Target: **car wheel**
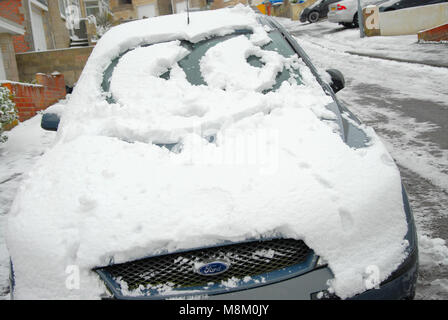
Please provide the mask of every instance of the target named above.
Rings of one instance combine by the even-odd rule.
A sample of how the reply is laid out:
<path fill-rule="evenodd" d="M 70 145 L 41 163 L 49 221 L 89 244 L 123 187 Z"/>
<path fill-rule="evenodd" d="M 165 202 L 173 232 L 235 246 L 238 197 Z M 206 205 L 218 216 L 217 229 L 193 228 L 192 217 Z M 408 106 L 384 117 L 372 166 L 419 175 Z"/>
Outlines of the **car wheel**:
<path fill-rule="evenodd" d="M 346 28 L 352 28 L 352 23 L 340 23 Z"/>
<path fill-rule="evenodd" d="M 319 13 L 317 11 L 313 11 L 308 14 L 308 20 L 310 23 L 314 23 L 318 21 L 319 19 Z"/>
<path fill-rule="evenodd" d="M 358 13 L 355 13 L 353 20 L 353 22 L 351 24 L 353 28 L 355 28 L 359 27 Z"/>

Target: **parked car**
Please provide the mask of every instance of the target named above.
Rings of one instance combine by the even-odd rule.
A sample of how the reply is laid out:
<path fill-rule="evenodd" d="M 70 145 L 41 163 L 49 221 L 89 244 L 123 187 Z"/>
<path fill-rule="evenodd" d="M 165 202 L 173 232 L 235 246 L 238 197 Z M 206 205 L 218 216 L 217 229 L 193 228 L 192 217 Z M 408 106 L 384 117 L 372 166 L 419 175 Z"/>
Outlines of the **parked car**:
<path fill-rule="evenodd" d="M 297 41 L 275 20 L 239 5 L 234 8 L 191 13 L 189 21 L 202 23 L 188 25 L 184 14 L 163 16 L 126 23 L 111 29 L 97 43 L 69 100 L 52 108 L 42 118 L 42 128 L 58 131 L 56 144 L 39 159 L 30 175 L 25 178 L 9 214 L 6 237 L 11 259 L 11 294 L 18 299 L 90 298 L 157 299 L 199 297 L 213 299 L 408 299 L 414 296 L 418 264 L 417 237 L 411 209 L 396 165 L 373 130 L 362 124 L 335 96 L 345 85 L 342 73 L 331 68 L 326 72 L 316 68 Z M 262 161 L 252 157 L 245 163 L 237 159 L 254 148 Z M 237 156 L 236 163 L 213 161 Z M 244 137 L 250 138 L 240 149 Z"/>
<path fill-rule="evenodd" d="M 341 0 L 318 0 L 313 4 L 303 10 L 300 16 L 300 20 L 301 22 L 305 22 L 307 21 L 311 23 L 314 23 L 323 18 L 327 17 L 328 11 L 329 10 L 328 6 L 333 3 L 340 1 Z"/>
<path fill-rule="evenodd" d="M 344 0 L 337 3 L 330 4 L 329 6 L 328 21 L 340 24 L 348 28 L 354 28 L 358 27 L 358 0 Z M 377 5 L 385 2 L 387 0 L 364 0 L 360 2 L 363 7 L 369 5 Z"/>
<path fill-rule="evenodd" d="M 389 0 L 379 6 L 379 11 L 382 12 L 397 10 L 407 8 L 421 6 L 430 5 L 439 3 L 448 2 L 448 0 Z"/>

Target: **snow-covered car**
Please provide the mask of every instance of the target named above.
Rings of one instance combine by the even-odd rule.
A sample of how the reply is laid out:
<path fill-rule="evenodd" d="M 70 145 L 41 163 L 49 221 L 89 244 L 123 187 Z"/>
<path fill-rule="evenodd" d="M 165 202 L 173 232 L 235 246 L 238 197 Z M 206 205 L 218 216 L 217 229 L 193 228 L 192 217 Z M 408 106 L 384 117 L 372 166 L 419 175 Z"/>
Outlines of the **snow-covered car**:
<path fill-rule="evenodd" d="M 379 6 L 379 11 L 382 12 L 390 11 L 408 8 L 413 7 L 429 5 L 441 3 L 446 2 L 448 2 L 448 0 L 388 0 Z"/>
<path fill-rule="evenodd" d="M 329 4 L 328 21 L 341 24 L 346 27 L 358 27 L 358 0 L 344 0 L 337 3 Z M 361 0 L 361 6 L 364 7 L 368 5 L 378 5 L 385 2 L 387 0 Z"/>
<path fill-rule="evenodd" d="M 323 299 L 327 298 L 396 299 L 413 298 L 417 271 L 417 243 L 413 218 L 397 166 L 374 131 L 362 124 L 337 98 L 335 92 L 344 87 L 343 77 L 337 70 L 321 71 L 316 69 L 297 41 L 272 18 L 255 14 L 250 8 L 239 5 L 233 8 L 191 13 L 189 25 L 185 14 L 163 16 L 126 23 L 112 28 L 97 43 L 70 98 L 62 105 L 53 106 L 43 119 L 42 127 L 58 130 L 54 146 L 44 154 L 23 181 L 8 216 L 7 243 L 11 258 L 11 294 L 18 299 L 80 298 L 157 299 L 176 298 L 243 299 Z"/>
<path fill-rule="evenodd" d="M 313 4 L 305 8 L 301 13 L 299 19 L 302 23 L 307 21 L 311 23 L 314 23 L 318 21 L 323 18 L 327 17 L 328 12 L 330 3 L 331 4 L 339 1 L 341 0 L 318 0 Z"/>

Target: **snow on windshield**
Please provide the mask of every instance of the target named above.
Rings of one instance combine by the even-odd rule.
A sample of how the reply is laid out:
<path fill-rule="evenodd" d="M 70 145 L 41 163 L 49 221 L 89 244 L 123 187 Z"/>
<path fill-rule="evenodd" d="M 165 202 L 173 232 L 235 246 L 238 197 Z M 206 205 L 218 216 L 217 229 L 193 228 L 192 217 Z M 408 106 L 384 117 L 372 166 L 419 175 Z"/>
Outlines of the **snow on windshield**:
<path fill-rule="evenodd" d="M 239 36 L 220 43 L 208 50 L 205 55 L 201 60 L 201 71 L 207 84 L 214 88 L 226 89 L 226 91 L 239 90 L 249 90 L 260 91 L 271 89 L 276 82 L 276 75 L 281 72 L 293 58 L 288 59 L 274 51 L 263 50 L 259 47 L 252 44 L 251 41 L 244 36 Z M 259 57 L 263 64 L 260 68 L 249 65 L 247 59 L 251 56 Z"/>
<path fill-rule="evenodd" d="M 270 41 L 268 34 L 255 20 L 255 15 L 249 8 L 238 7 L 191 14 L 192 25 L 186 26 L 183 15 L 163 16 L 125 24 L 111 30 L 97 44 L 63 113 L 57 143 L 38 162 L 30 175 L 26 177 L 9 214 L 8 247 L 14 262 L 17 298 L 98 298 L 104 289 L 91 268 L 136 259 L 158 253 L 250 239 L 281 237 L 301 239 L 319 255 L 327 260 L 335 278 L 331 285 L 338 295 L 345 298 L 365 289 L 364 275 L 370 265 L 380 269 L 380 280 L 384 280 L 404 259 L 406 225 L 401 196 L 400 172 L 372 129 L 364 128 L 371 139 L 368 147 L 356 150 L 346 145 L 337 131 L 317 116 L 330 113 L 324 106 L 332 102 L 300 59 L 265 51 L 262 47 Z M 252 30 L 252 35 L 232 37 L 209 50 L 201 61 L 200 68 L 208 85 L 191 85 L 179 63 L 190 53 L 177 40 L 193 42 L 233 33 L 242 29 Z M 101 87 L 104 71 L 113 59 L 130 49 L 117 65 L 111 80 L 111 90 L 118 102 L 109 104 Z M 302 81 L 283 81 L 279 89 L 264 93 L 259 91 L 271 87 L 274 76 L 282 67 L 298 69 Z M 81 283 L 76 291 L 66 286 L 67 268 L 80 269 Z M 263 68 L 249 66 L 245 61 L 252 54 L 263 62 Z M 151 143 L 179 143 L 174 152 Z M 169 70 L 169 81 L 162 77 Z"/>
<path fill-rule="evenodd" d="M 242 35 L 223 40 L 210 48 L 199 58 L 200 76 L 205 81 L 204 85 L 193 85 L 186 77 L 194 63 L 190 61 L 181 68 L 178 62 L 191 53 L 177 41 L 168 42 L 137 48 L 123 55 L 114 69 L 110 82 L 110 93 L 126 114 L 116 125 L 115 130 L 119 126 L 125 126 L 128 133 L 124 137 L 120 132 L 120 137 L 129 140 L 139 140 L 163 143 L 175 143 L 181 141 L 187 132 L 199 127 L 215 134 L 224 123 L 231 119 L 246 117 L 259 112 L 266 112 L 281 105 L 272 100 L 269 107 L 267 101 L 273 99 L 260 94 L 265 90 L 272 89 L 277 79 L 277 75 L 285 69 L 293 70 L 293 66 L 298 70 L 300 65 L 297 56 L 285 57 L 275 51 L 265 50 L 253 44 L 247 36 Z M 256 68 L 248 63 L 248 57 L 258 57 L 262 66 Z M 128 132 L 136 132 L 143 121 L 146 130 L 132 136 Z M 290 81 L 294 81 L 295 72 L 291 72 Z"/>

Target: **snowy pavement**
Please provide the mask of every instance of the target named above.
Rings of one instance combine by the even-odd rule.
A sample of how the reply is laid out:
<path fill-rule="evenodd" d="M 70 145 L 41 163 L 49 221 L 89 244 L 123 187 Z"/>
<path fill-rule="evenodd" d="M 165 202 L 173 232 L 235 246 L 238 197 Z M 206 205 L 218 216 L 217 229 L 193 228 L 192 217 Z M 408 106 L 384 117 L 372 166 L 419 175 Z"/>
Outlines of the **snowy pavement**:
<path fill-rule="evenodd" d="M 346 88 L 338 93 L 338 97 L 366 124 L 373 127 L 383 140 L 391 154 L 399 165 L 404 183 L 407 189 L 415 217 L 419 235 L 420 263 L 419 279 L 416 299 L 448 299 L 448 212 L 448 97 L 448 69 L 442 66 L 448 64 L 448 44 L 418 44 L 415 36 L 376 37 L 360 39 L 358 29 L 346 29 L 327 21 L 312 24 L 296 22 L 286 19 L 278 19 L 295 37 L 308 54 L 315 65 L 323 69 L 334 68 L 338 69 L 344 74 L 346 81 Z M 367 57 L 350 53 L 354 51 L 364 53 L 368 52 L 373 56 L 381 55 L 393 59 L 437 63 L 443 67 L 434 67 L 426 64 L 410 63 Z"/>
<path fill-rule="evenodd" d="M 346 88 L 337 94 L 356 115 L 368 125 L 374 127 L 399 165 L 413 208 L 419 233 L 420 263 L 420 274 L 417 295 L 417 299 L 448 299 L 448 250 L 446 241 L 448 237 L 448 218 L 446 212 L 448 205 L 448 109 L 448 92 L 446 85 L 448 78 L 448 69 L 428 66 L 434 62 L 448 64 L 447 45 L 427 44 L 416 44 L 416 37 L 398 37 L 359 39 L 358 29 L 345 30 L 334 24 L 323 22 L 311 25 L 280 19 L 293 33 L 316 65 L 322 68 L 336 68 L 342 71 L 346 78 Z M 31 169 L 34 163 L 52 144 L 55 133 L 40 130 L 40 115 L 21 124 L 9 133 L 10 141 L 0 146 L 0 274 L 0 299 L 8 299 L 8 287 L 9 261 L 7 249 L 3 239 L 3 229 L 6 216 L 23 175 Z M 349 51 L 389 57 L 408 58 L 427 64 L 407 63 L 372 58 L 349 53 Z"/>

